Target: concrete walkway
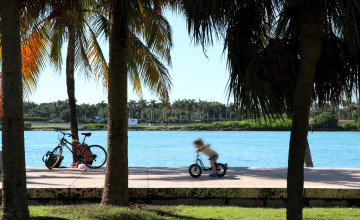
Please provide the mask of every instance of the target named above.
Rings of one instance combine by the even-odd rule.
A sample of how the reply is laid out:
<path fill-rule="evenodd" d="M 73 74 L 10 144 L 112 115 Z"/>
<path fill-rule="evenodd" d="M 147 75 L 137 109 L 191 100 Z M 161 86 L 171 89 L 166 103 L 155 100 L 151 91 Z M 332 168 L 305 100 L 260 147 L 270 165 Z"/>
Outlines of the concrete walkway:
<path fill-rule="evenodd" d="M 213 178 L 208 176 L 208 171 L 198 178 L 192 178 L 188 173 L 188 167 L 155 167 L 137 168 L 131 167 L 129 171 L 129 198 L 131 202 L 154 204 L 176 205 L 180 204 L 199 205 L 231 205 L 247 207 L 285 207 L 287 197 L 286 184 L 287 168 L 264 168 L 230 167 L 226 175 L 221 178 Z M 99 202 L 102 196 L 105 174 L 105 169 L 90 169 L 58 168 L 51 170 L 44 168 L 27 168 L 27 183 L 28 197 L 31 204 L 61 204 L 89 202 Z M 305 174 L 304 205 L 313 207 L 318 206 L 322 207 L 327 206 L 360 207 L 360 169 L 320 168 L 305 168 Z"/>
<path fill-rule="evenodd" d="M 129 168 L 129 187 L 132 188 L 286 188 L 286 184 L 287 168 L 271 168 L 239 167 L 230 167 L 224 177 L 220 177 L 212 178 L 208 176 L 209 172 L 205 172 L 198 178 L 192 178 L 188 173 L 188 167 L 147 167 L 143 168 L 139 167 Z M 47 168 L 27 168 L 27 188 L 84 188 L 88 187 L 97 188 L 102 188 L 104 184 L 104 180 L 105 172 L 104 168 L 94 169 L 56 168 L 49 171 Z M 360 189 L 360 169 L 334 168 L 305 168 L 305 188 L 332 188 L 355 189 Z"/>

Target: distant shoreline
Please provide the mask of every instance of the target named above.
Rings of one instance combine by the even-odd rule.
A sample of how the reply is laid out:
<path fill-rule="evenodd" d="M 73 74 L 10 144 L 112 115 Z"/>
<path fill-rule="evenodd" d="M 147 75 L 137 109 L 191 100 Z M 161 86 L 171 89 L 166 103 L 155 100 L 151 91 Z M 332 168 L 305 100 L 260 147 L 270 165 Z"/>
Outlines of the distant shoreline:
<path fill-rule="evenodd" d="M 129 126 L 127 131 L 291 131 L 290 129 L 264 128 L 230 128 L 232 127 L 224 128 L 212 128 L 204 129 L 188 128 L 184 126 L 168 126 L 170 127 L 162 126 Z M 27 131 L 55 131 L 55 130 L 60 128 L 61 129 L 68 130 L 71 128 L 67 126 L 38 126 L 34 127 L 25 129 Z M 360 131 L 359 129 L 347 129 L 343 128 L 341 129 L 316 129 L 310 130 L 309 128 L 309 132 L 314 131 L 320 132 L 323 131 L 351 131 L 356 132 Z M 94 131 L 106 131 L 107 129 L 106 127 L 102 129 L 90 128 L 82 128 L 80 125 L 79 130 Z"/>

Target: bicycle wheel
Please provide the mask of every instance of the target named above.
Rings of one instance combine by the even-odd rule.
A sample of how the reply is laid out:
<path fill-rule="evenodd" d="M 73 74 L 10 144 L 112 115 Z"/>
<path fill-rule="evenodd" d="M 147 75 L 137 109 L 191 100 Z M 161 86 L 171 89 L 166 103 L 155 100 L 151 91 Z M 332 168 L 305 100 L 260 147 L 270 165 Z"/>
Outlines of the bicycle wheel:
<path fill-rule="evenodd" d="M 98 168 L 102 167 L 106 162 L 107 158 L 107 154 L 104 148 L 98 145 L 92 145 L 86 148 L 86 149 L 81 156 L 84 163 L 87 167 L 95 169 Z"/>
<path fill-rule="evenodd" d="M 45 164 L 48 169 L 51 169 L 57 166 L 60 162 L 61 157 L 62 153 L 62 148 L 61 146 L 57 146 L 50 154 L 48 158 L 46 159 Z"/>
<path fill-rule="evenodd" d="M 197 164 L 192 164 L 189 168 L 189 173 L 193 178 L 197 178 L 201 176 L 202 172 L 202 171 L 201 167 Z"/>
<path fill-rule="evenodd" d="M 223 177 L 226 173 L 227 168 L 226 167 L 225 165 L 221 163 L 217 163 L 216 166 L 216 170 L 218 178 L 219 177 Z"/>

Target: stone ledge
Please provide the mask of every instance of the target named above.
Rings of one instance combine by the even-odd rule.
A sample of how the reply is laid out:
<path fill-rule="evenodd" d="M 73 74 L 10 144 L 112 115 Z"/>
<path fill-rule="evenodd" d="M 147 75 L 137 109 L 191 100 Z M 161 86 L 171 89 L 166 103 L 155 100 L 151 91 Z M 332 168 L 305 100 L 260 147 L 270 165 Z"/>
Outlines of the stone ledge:
<path fill-rule="evenodd" d="M 287 198 L 286 188 L 129 188 L 129 194 L 130 198 L 139 199 L 215 199 L 219 198 L 224 199 L 282 199 Z M 92 199 L 101 198 L 103 188 L 28 188 L 28 195 L 29 199 Z M 314 188 L 304 188 L 304 199 L 360 199 L 360 189 L 348 189 L 328 188 L 324 189 Z"/>
<path fill-rule="evenodd" d="M 129 193 L 130 201 L 135 202 L 162 205 L 177 205 L 181 204 L 194 205 L 231 205 L 247 207 L 286 207 L 286 188 L 130 188 Z M 30 204 L 66 204 L 77 203 L 100 202 L 103 190 L 103 188 L 28 188 L 28 196 Z M 304 188 L 304 206 L 319 207 L 336 207 L 334 206 L 347 207 L 360 206 L 360 189 L 332 189 Z"/>

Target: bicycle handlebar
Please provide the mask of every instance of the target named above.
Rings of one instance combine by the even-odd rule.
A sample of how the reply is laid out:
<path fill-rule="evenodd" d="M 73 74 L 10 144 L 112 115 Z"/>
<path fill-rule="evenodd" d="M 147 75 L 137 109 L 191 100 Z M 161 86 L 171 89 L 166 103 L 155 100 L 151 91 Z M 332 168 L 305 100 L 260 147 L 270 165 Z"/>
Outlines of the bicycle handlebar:
<path fill-rule="evenodd" d="M 65 136 L 67 135 L 69 137 L 75 137 L 69 133 L 64 132 L 60 129 L 56 129 L 57 132 L 59 132 Z"/>

